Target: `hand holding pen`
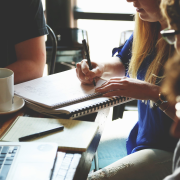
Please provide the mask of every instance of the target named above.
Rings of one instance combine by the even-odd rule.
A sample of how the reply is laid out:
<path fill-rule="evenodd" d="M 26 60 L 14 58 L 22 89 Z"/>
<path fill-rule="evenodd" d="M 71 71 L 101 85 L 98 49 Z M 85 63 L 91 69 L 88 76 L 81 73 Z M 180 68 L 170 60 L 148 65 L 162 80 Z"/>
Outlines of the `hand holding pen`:
<path fill-rule="evenodd" d="M 88 63 L 88 60 L 84 59 L 82 61 L 77 63 L 76 66 L 76 73 L 78 78 L 81 82 L 83 84 L 92 84 L 95 78 L 97 77 L 101 77 L 104 71 L 104 65 L 102 63 L 92 62 L 91 63 L 92 66 L 91 67 L 93 68 L 91 71 Z M 88 53 L 90 52 L 88 51 L 87 51 Z"/>
<path fill-rule="evenodd" d="M 87 45 L 85 38 L 83 41 L 82 39 L 82 41 L 84 48 L 85 54 L 89 67 L 90 70 L 92 70 L 92 66 L 89 53 L 89 49 Z M 94 78 L 93 81 L 94 86 L 96 86 L 96 83 Z"/>

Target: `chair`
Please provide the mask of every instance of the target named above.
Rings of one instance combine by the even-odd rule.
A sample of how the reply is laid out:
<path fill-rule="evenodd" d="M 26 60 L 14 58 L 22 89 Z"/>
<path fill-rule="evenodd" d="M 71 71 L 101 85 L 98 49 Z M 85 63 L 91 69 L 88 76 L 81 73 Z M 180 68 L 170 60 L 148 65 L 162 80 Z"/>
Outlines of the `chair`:
<path fill-rule="evenodd" d="M 80 29 L 76 28 L 57 28 L 56 31 L 54 30 L 57 36 L 59 36 L 58 41 L 57 51 L 56 64 L 55 72 L 59 72 L 75 68 L 76 64 L 82 60 L 84 58 L 85 58 L 83 46 L 82 41 L 84 39 L 86 39 L 87 43 L 88 43 L 87 31 L 85 30 Z"/>
<path fill-rule="evenodd" d="M 129 38 L 133 32 L 133 30 L 127 30 L 122 32 L 121 31 L 121 35 L 119 44 L 120 46 L 124 44 L 127 39 L 129 39 Z"/>
<path fill-rule="evenodd" d="M 56 57 L 57 49 L 57 39 L 55 34 L 53 30 L 46 24 L 47 30 L 48 28 L 49 33 L 52 43 L 52 51 L 50 59 L 49 68 L 48 66 L 48 70 L 49 74 L 48 72 L 49 75 L 54 74 L 55 70 Z"/>
<path fill-rule="evenodd" d="M 57 38 L 57 46 L 55 72 L 56 73 L 64 71 L 75 68 L 76 64 L 76 63 L 80 62 L 83 58 L 85 58 L 83 46 L 82 41 L 84 39 L 86 39 L 87 43 L 88 43 L 87 31 L 85 30 L 80 29 L 76 28 L 55 28 L 53 30 Z M 50 38 L 48 37 L 46 42 L 46 46 L 47 54 L 48 59 L 52 58 L 51 57 L 52 42 Z"/>

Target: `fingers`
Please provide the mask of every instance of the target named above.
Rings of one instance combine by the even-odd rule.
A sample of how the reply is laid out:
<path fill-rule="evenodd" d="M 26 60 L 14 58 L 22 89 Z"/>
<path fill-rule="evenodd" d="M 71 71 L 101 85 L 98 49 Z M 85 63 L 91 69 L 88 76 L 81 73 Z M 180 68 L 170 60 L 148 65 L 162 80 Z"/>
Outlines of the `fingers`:
<path fill-rule="evenodd" d="M 96 81 L 97 78 L 102 76 L 104 69 L 104 65 L 99 64 L 95 62 L 92 62 L 92 66 L 93 68 L 94 69 L 90 70 L 89 69 L 88 63 L 86 59 L 82 60 L 81 62 L 77 63 L 76 68 L 76 72 L 79 79 L 82 83 L 87 84 L 91 84 L 93 83 L 93 79 L 95 79 Z"/>
<path fill-rule="evenodd" d="M 81 67 L 82 71 L 85 75 L 86 80 L 88 80 L 92 81 L 94 79 L 92 78 L 100 77 L 102 74 L 102 67 L 96 63 L 94 62 L 91 63 L 93 68 L 94 69 L 90 70 L 88 64 L 87 60 L 83 60 L 81 64 Z"/>
<path fill-rule="evenodd" d="M 95 89 L 96 92 L 104 93 L 112 91 L 120 90 L 124 90 L 127 88 L 122 84 L 124 83 L 118 83 L 120 82 L 116 83 L 118 82 L 112 82 L 114 83 L 109 83 L 101 86 Z"/>
<path fill-rule="evenodd" d="M 82 60 L 80 63 L 82 72 L 84 75 L 88 74 L 90 70 L 89 71 L 89 67 L 86 59 Z"/>
<path fill-rule="evenodd" d="M 106 84 L 115 83 L 123 83 L 125 79 L 126 82 L 127 78 L 128 77 L 114 77 L 110 79 L 111 80 L 105 81 L 107 82 L 102 85 L 105 86 Z"/>
<path fill-rule="evenodd" d="M 126 77 L 121 78 L 117 77 L 118 78 L 112 78 L 108 81 L 98 88 L 95 89 L 95 91 L 103 94 L 103 96 L 122 96 L 139 99 L 143 100 L 147 100 L 152 99 L 151 93 L 152 95 L 152 88 L 154 93 L 155 86 L 157 85 L 152 85 L 149 83 L 135 79 L 131 78 L 124 78 Z"/>
<path fill-rule="evenodd" d="M 91 84 L 93 83 L 88 80 L 87 79 L 84 73 L 82 72 L 81 65 L 80 63 L 77 63 L 76 68 L 76 73 L 79 80 L 84 84 Z"/>
<path fill-rule="evenodd" d="M 128 79 L 128 77 L 124 76 L 122 77 L 114 77 L 109 80 L 119 80 Z"/>
<path fill-rule="evenodd" d="M 94 90 L 97 92 L 99 92 L 103 94 L 103 96 L 109 97 L 110 96 L 122 96 L 126 94 L 127 90 L 127 77 L 116 77 L 112 78 L 108 81 L 107 81 L 99 87 Z"/>
<path fill-rule="evenodd" d="M 88 65 L 87 60 L 82 60 L 82 61 L 76 64 L 76 73 L 79 80 L 84 84 L 92 84 L 93 82 L 93 78 L 91 78 L 92 75 L 90 74 L 95 74 L 89 70 L 89 66 Z"/>
<path fill-rule="evenodd" d="M 111 78 L 111 79 L 107 81 L 95 90 L 100 91 L 111 90 L 115 90 L 116 88 L 120 89 L 124 89 L 124 85 L 126 84 L 126 80 L 124 80 L 128 78 L 125 77 L 114 77 L 116 78 Z"/>
<path fill-rule="evenodd" d="M 107 97 L 117 96 L 121 96 L 130 97 L 130 95 L 129 90 L 125 89 L 114 89 L 116 90 L 104 91 L 106 92 L 102 93 L 102 96 Z"/>
<path fill-rule="evenodd" d="M 123 90 L 118 89 L 116 90 L 103 93 L 102 97 L 103 96 L 106 97 L 119 96 L 125 96 L 125 91 Z"/>

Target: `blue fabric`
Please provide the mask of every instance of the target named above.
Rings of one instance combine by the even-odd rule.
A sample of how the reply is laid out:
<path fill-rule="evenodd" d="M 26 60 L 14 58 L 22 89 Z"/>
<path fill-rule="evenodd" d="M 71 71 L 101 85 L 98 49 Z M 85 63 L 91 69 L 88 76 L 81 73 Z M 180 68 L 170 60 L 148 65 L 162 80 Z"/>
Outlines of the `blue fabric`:
<path fill-rule="evenodd" d="M 140 100 L 138 100 L 138 115 L 139 113 L 138 121 L 132 129 L 126 142 L 127 154 L 130 154 L 140 150 L 143 149 L 151 148 L 164 150 L 168 151 L 173 152 L 177 143 L 178 140 L 172 137 L 171 136 L 169 132 L 170 132 L 170 128 L 173 121 L 171 118 L 170 118 L 158 108 L 154 109 L 150 108 L 149 100 L 146 104 Z M 128 39 L 124 45 L 120 47 L 113 50 L 113 54 L 118 53 L 117 55 L 125 66 L 126 70 L 126 76 L 129 62 L 131 58 L 132 45 L 133 39 L 133 33 L 129 39 Z M 151 54 L 147 56 L 141 65 L 138 71 L 137 75 L 137 79 L 142 80 L 144 80 L 146 72 L 148 68 L 148 67 L 154 58 L 154 53 L 151 53 Z"/>

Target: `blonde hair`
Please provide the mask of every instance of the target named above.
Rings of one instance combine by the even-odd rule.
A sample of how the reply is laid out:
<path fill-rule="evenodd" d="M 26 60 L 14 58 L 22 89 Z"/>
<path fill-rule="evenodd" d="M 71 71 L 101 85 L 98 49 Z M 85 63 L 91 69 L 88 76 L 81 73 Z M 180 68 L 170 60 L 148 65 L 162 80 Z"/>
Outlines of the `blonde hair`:
<path fill-rule="evenodd" d="M 172 50 L 171 46 L 166 43 L 164 39 L 160 38 L 158 41 L 158 37 L 160 29 L 160 23 L 158 22 L 149 22 L 141 20 L 138 13 L 135 16 L 135 27 L 133 39 L 132 52 L 132 56 L 129 67 L 129 74 L 132 78 L 136 78 L 138 70 L 140 67 L 145 58 L 153 52 L 154 52 L 154 46 L 155 48 L 155 54 L 154 59 L 150 65 L 149 66 L 145 76 L 145 81 L 146 81 L 153 84 L 158 84 L 157 79 L 159 74 L 163 69 L 163 67 L 165 63 L 171 54 Z"/>
<path fill-rule="evenodd" d="M 169 25 L 174 26 L 178 29 L 180 29 L 180 0 L 162 0 L 160 5 L 162 13 L 167 19 L 167 20 L 169 24 Z"/>

